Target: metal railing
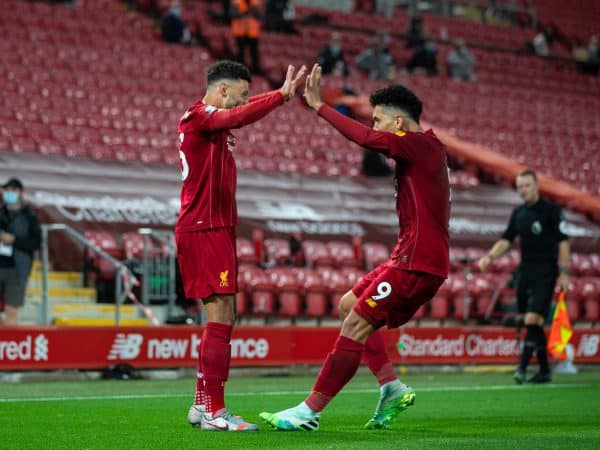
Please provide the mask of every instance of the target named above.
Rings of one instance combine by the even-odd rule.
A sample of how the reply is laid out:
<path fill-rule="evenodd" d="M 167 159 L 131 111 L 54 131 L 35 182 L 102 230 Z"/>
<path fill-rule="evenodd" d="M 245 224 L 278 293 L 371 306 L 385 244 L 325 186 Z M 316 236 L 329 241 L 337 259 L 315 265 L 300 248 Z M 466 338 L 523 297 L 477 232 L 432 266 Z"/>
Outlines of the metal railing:
<path fill-rule="evenodd" d="M 90 242 L 81 234 L 66 224 L 55 223 L 55 224 L 42 224 L 42 299 L 41 322 L 44 324 L 49 324 L 49 285 L 48 281 L 49 271 L 49 261 L 48 238 L 49 233 L 58 231 L 66 233 L 70 237 L 91 251 L 107 261 L 116 269 L 115 290 L 115 321 L 116 325 L 120 325 L 120 307 L 125 298 L 128 294 L 129 287 L 124 285 L 122 274 L 126 272 L 129 281 L 135 282 L 136 278 L 128 267 L 105 252 Z"/>
<path fill-rule="evenodd" d="M 167 300 L 167 317 L 171 317 L 174 309 L 177 297 L 176 290 L 176 249 L 174 235 L 173 231 L 156 230 L 149 228 L 141 228 L 137 230 L 144 238 L 143 242 L 142 281 L 141 291 L 142 303 L 147 304 L 154 300 Z M 161 248 L 157 251 L 152 251 L 155 250 L 154 242 L 158 243 Z M 167 252 L 162 251 L 162 248 L 166 248 Z"/>

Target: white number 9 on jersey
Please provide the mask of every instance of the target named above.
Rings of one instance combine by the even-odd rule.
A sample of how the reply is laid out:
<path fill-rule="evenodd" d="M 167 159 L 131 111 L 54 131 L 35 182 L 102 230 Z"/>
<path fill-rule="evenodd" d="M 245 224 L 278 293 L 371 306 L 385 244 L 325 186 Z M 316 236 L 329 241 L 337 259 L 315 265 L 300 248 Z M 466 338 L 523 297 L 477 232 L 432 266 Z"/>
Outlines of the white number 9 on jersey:
<path fill-rule="evenodd" d="M 390 283 L 386 282 L 382 282 L 377 285 L 377 291 L 378 295 L 374 295 L 373 294 L 372 299 L 377 301 L 383 299 L 387 297 L 391 294 L 392 290 Z"/>

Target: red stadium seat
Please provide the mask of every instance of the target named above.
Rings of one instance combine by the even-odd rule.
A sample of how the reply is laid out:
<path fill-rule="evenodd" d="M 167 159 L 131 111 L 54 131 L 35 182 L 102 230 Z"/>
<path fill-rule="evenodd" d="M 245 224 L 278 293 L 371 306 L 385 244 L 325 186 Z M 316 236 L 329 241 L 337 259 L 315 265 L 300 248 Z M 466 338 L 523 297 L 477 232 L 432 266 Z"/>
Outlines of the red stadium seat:
<path fill-rule="evenodd" d="M 577 322 L 581 317 L 581 305 L 578 299 L 567 296 L 566 301 L 567 310 L 571 323 Z"/>
<path fill-rule="evenodd" d="M 453 309 L 453 317 L 458 320 L 463 320 L 467 319 L 471 316 L 472 300 L 468 290 L 468 281 L 465 280 L 463 276 L 459 275 L 450 279 L 450 295 L 452 299 Z"/>
<path fill-rule="evenodd" d="M 241 291 L 236 294 L 236 309 L 235 313 L 237 318 L 242 318 L 248 315 L 249 311 L 249 297 L 246 291 Z"/>
<path fill-rule="evenodd" d="M 124 249 L 124 255 L 126 259 L 137 259 L 139 260 L 143 258 L 144 238 L 141 234 L 132 232 L 128 233 L 124 233 L 121 235 L 123 243 Z M 147 245 L 151 244 L 149 240 Z"/>
<path fill-rule="evenodd" d="M 591 275 L 593 276 L 600 277 L 600 254 L 595 253 L 590 255 L 590 260 L 592 265 L 593 271 Z M 600 177 L 598 181 L 600 185 Z"/>
<path fill-rule="evenodd" d="M 386 261 L 390 257 L 390 253 L 388 249 L 384 244 L 371 242 L 365 242 L 363 245 L 363 251 L 367 270 L 372 270 L 376 266 Z"/>
<path fill-rule="evenodd" d="M 307 265 L 310 267 L 314 267 L 331 266 L 333 263 L 333 259 L 330 255 L 328 248 L 323 242 L 312 240 L 303 241 L 302 246 L 306 257 Z"/>
<path fill-rule="evenodd" d="M 596 278 L 586 277 L 580 279 L 576 285 L 577 293 L 580 300 L 584 301 L 587 300 L 597 299 L 600 294 L 600 280 Z"/>
<path fill-rule="evenodd" d="M 240 289 L 244 289 L 248 292 L 250 296 L 252 315 L 266 317 L 272 316 L 275 312 L 275 287 L 269 276 L 261 269 L 254 265 L 245 264 L 239 266 L 238 273 L 238 281 Z"/>
<path fill-rule="evenodd" d="M 304 292 L 306 305 L 305 314 L 307 317 L 316 318 L 322 318 L 326 316 L 329 310 L 329 297 L 328 286 L 321 275 L 319 271 L 311 269 L 304 269 L 299 272 L 299 281 L 301 284 Z"/>
<path fill-rule="evenodd" d="M 274 268 L 267 271 L 278 293 L 279 302 L 278 317 L 295 318 L 299 316 L 302 309 L 302 301 L 300 293 L 300 283 L 298 277 L 298 270 L 291 268 Z"/>
<path fill-rule="evenodd" d="M 422 305 L 419 308 L 413 316 L 412 319 L 418 321 L 422 319 L 428 315 L 429 306 L 429 302 Z"/>
<path fill-rule="evenodd" d="M 493 288 L 489 280 L 480 275 L 469 280 L 469 294 L 475 306 L 474 314 L 478 317 L 483 317 L 486 313 L 492 302 Z"/>
<path fill-rule="evenodd" d="M 437 320 L 443 321 L 449 318 L 450 312 L 450 306 L 449 299 L 445 296 L 439 294 L 439 292 L 429 302 L 430 309 L 429 314 L 429 318 Z"/>
<path fill-rule="evenodd" d="M 123 249 L 113 234 L 106 231 L 89 230 L 84 232 L 85 239 L 95 246 L 109 255 L 119 261 L 123 259 L 124 254 Z M 116 270 L 112 264 L 97 254 L 88 249 L 84 252 L 86 257 L 99 270 L 98 277 L 99 280 L 110 280 L 114 279 Z"/>
<path fill-rule="evenodd" d="M 587 321 L 596 323 L 600 321 L 600 299 L 596 298 L 590 299 L 584 301 L 585 314 L 584 315 L 584 320 Z"/>
<path fill-rule="evenodd" d="M 576 253 L 571 254 L 571 266 L 572 274 L 579 277 L 588 276 L 593 276 L 595 272 L 594 261 L 591 255 Z"/>
<path fill-rule="evenodd" d="M 360 263 L 357 259 L 354 249 L 351 244 L 341 241 L 331 241 L 326 244 L 328 248 L 330 254 L 336 267 L 359 267 Z"/>
<path fill-rule="evenodd" d="M 331 306 L 330 315 L 337 318 L 339 315 L 338 310 L 340 301 L 342 297 L 352 286 L 348 280 L 348 276 L 341 271 L 331 268 L 328 269 L 324 268 L 321 271 L 324 280 L 327 284 L 329 288 L 331 301 Z"/>
<path fill-rule="evenodd" d="M 241 237 L 236 237 L 236 251 L 238 260 L 240 264 L 251 263 L 257 263 L 257 260 L 254 247 L 249 239 Z"/>
<path fill-rule="evenodd" d="M 290 245 L 288 241 L 284 239 L 278 238 L 268 238 L 264 240 L 264 249 L 265 247 L 267 261 L 272 264 L 281 265 L 287 265 L 290 261 Z"/>
<path fill-rule="evenodd" d="M 450 247 L 449 252 L 450 272 L 457 272 L 462 271 L 464 267 L 464 263 L 466 260 L 466 254 L 465 249 L 458 247 Z"/>

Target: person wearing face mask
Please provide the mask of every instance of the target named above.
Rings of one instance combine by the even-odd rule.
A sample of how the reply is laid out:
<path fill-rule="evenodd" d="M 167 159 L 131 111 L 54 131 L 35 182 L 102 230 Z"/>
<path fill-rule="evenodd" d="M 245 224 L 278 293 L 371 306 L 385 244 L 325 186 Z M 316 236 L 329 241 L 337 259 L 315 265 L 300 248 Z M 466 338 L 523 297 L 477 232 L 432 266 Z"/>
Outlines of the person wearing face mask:
<path fill-rule="evenodd" d="M 474 68 L 476 61 L 473 55 L 469 51 L 464 40 L 463 39 L 459 39 L 454 42 L 452 50 L 448 54 L 446 60 L 449 75 L 456 80 L 472 80 L 474 77 Z"/>
<path fill-rule="evenodd" d="M 23 184 L 18 178 L 11 178 L 3 186 L 3 203 L 0 207 L 0 292 L 3 292 L 5 300 L 5 318 L 0 323 L 6 325 L 16 325 L 18 321 L 18 308 L 24 305 L 26 284 L 31 270 L 34 250 L 39 249 L 41 241 L 41 230 L 39 220 L 33 212 L 23 201 Z"/>
<path fill-rule="evenodd" d="M 320 51 L 317 57 L 317 62 L 322 68 L 322 73 L 326 75 L 334 73 L 338 73 L 345 77 L 349 76 L 349 70 L 344 58 L 342 44 L 342 38 L 340 32 L 333 32 L 331 36 L 329 44 Z"/>
<path fill-rule="evenodd" d="M 161 17 L 161 31 L 164 40 L 169 43 L 181 43 L 189 46 L 192 42 L 191 32 L 182 18 L 182 7 L 180 1 L 174 1 L 168 11 Z"/>
<path fill-rule="evenodd" d="M 429 76 L 437 75 L 438 71 L 437 64 L 437 50 L 435 42 L 430 39 L 425 41 L 424 46 L 416 47 L 406 67 L 410 74 L 417 72 L 423 72 Z"/>

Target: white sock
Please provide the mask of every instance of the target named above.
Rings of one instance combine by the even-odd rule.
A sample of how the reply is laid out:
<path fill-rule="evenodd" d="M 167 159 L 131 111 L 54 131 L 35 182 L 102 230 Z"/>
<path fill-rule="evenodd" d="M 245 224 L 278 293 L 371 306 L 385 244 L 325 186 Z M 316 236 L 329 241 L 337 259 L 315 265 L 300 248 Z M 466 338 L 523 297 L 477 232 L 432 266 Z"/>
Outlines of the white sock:
<path fill-rule="evenodd" d="M 318 413 L 314 411 L 303 401 L 297 407 L 300 413 L 301 413 L 306 416 L 313 417 L 319 417 L 320 413 Z"/>
<path fill-rule="evenodd" d="M 390 391 L 397 391 L 406 388 L 406 387 L 407 386 L 400 382 L 401 381 L 397 379 L 386 383 L 380 387 L 380 393 L 384 393 Z"/>

